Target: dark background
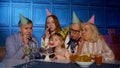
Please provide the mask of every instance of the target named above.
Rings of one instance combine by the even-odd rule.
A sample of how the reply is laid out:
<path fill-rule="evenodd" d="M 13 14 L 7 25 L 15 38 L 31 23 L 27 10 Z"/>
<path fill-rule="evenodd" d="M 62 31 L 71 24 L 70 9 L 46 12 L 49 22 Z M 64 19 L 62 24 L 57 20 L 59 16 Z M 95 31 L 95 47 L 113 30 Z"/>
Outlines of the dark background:
<path fill-rule="evenodd" d="M 72 13 L 74 10 L 75 12 L 79 18 L 80 19 L 84 21 L 84 22 L 88 21 L 90 17 L 94 14 L 95 14 L 95 24 L 98 28 L 100 33 L 104 35 L 106 35 L 108 34 L 108 30 L 109 28 L 113 28 L 115 29 L 117 34 L 120 34 L 120 0 L 0 0 L 0 46 L 5 46 L 5 41 L 6 37 L 7 37 L 12 34 L 18 32 L 18 24 L 17 26 L 19 19 L 19 14 L 23 14 L 26 18 L 27 17 L 33 21 L 33 34 L 37 39 L 39 43 L 39 47 L 40 45 L 40 38 L 44 31 L 44 29 L 46 14 L 45 9 L 48 8 L 51 13 L 57 16 L 62 27 L 63 28 L 69 25 L 71 21 Z M 118 37 L 120 37 L 119 35 Z"/>

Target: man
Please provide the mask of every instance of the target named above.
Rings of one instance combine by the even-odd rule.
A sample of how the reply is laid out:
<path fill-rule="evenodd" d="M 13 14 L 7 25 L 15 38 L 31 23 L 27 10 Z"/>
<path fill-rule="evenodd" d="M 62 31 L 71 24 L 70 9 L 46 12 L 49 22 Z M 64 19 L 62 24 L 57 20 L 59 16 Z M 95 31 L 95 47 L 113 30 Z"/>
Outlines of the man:
<path fill-rule="evenodd" d="M 37 48 L 38 46 L 38 44 L 35 38 L 33 37 L 32 36 L 32 25 L 33 25 L 32 21 L 27 18 L 26 18 L 22 15 L 20 13 L 20 20 L 18 24 L 19 28 L 18 26 L 19 30 L 19 33 L 14 34 L 10 36 L 6 39 L 6 48 L 5 59 L 21 59 L 23 57 L 24 53 L 22 52 L 23 50 L 23 48 L 29 48 L 31 46 L 31 42 L 33 44 L 34 43 Z"/>
<path fill-rule="evenodd" d="M 78 42 L 80 42 L 80 40 L 81 36 L 80 38 L 81 34 L 80 31 L 81 33 L 81 22 L 83 21 L 79 21 L 79 20 L 74 12 L 73 13 L 73 18 L 69 28 L 69 33 L 66 38 L 65 42 L 65 46 L 69 51 L 71 53 L 76 53 L 77 52 Z"/>

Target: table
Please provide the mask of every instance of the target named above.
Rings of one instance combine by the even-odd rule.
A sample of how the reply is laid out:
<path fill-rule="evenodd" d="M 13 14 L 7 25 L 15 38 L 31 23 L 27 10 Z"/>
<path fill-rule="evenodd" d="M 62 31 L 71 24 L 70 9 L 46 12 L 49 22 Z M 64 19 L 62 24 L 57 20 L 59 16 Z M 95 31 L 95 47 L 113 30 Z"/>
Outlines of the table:
<path fill-rule="evenodd" d="M 80 66 L 75 63 L 69 63 L 71 62 L 67 63 L 60 63 L 56 62 L 58 63 L 54 62 L 47 62 L 39 60 L 36 60 L 34 64 L 30 65 L 32 64 L 30 64 L 29 68 L 82 68 Z M 23 61 L 25 60 L 18 60 L 12 59 L 10 60 L 6 60 L 2 62 L 0 62 L 0 68 L 23 68 L 23 65 L 27 64 Z M 114 62 L 116 63 L 103 63 L 100 65 L 96 65 L 95 63 L 90 66 L 89 68 L 120 68 L 120 63 L 116 62 L 118 63 Z M 30 63 L 29 61 L 28 65 Z"/>
<path fill-rule="evenodd" d="M 1 62 L 0 63 L 0 68 L 13 68 L 13 66 L 25 63 L 25 61 L 23 60 L 9 59 L 8 60 L 4 60 Z"/>
<path fill-rule="evenodd" d="M 82 68 L 80 66 L 75 63 L 70 63 L 72 62 L 68 63 L 63 63 L 49 62 L 39 61 L 35 61 L 35 64 L 30 65 L 29 68 Z M 116 64 L 102 63 L 101 65 L 97 65 L 94 63 L 88 68 L 120 68 L 120 64 Z M 16 68 L 21 68 L 24 67 L 22 66 L 26 64 L 19 64 L 21 65 L 17 65 L 13 67 Z M 29 63 L 28 62 L 28 64 L 29 64 Z"/>

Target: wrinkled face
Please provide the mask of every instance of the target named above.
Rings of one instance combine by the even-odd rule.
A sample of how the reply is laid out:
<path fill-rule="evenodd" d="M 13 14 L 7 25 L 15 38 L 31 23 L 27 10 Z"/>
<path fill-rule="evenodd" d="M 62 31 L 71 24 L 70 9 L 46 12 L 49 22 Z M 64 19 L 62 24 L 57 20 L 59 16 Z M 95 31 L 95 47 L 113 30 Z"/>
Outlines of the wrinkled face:
<path fill-rule="evenodd" d="M 54 21 L 52 17 L 48 17 L 47 22 L 47 26 L 50 30 L 51 32 L 54 31 L 55 31 L 56 27 Z"/>
<path fill-rule="evenodd" d="M 19 31 L 20 31 L 22 36 L 26 35 L 28 38 L 31 36 L 32 32 L 32 24 L 30 23 L 23 25 L 19 27 Z"/>
<path fill-rule="evenodd" d="M 70 37 L 74 40 L 78 40 L 80 36 L 80 26 L 77 24 L 71 24 L 70 29 Z"/>
<path fill-rule="evenodd" d="M 93 32 L 92 31 L 91 27 L 89 25 L 85 25 L 83 28 L 82 34 L 83 36 L 84 41 L 85 40 L 89 40 L 91 37 Z"/>
<path fill-rule="evenodd" d="M 59 36 L 54 35 L 51 40 L 53 41 L 55 47 L 58 46 L 62 46 L 63 42 Z"/>

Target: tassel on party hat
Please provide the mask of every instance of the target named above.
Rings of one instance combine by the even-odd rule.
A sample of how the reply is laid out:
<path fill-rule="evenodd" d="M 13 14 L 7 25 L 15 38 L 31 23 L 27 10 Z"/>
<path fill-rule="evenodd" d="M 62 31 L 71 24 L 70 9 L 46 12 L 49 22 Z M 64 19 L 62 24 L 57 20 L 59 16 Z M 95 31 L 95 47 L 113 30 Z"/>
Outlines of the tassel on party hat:
<path fill-rule="evenodd" d="M 80 22 L 76 14 L 75 13 L 74 11 L 73 14 L 72 23 L 79 23 Z"/>
<path fill-rule="evenodd" d="M 95 15 L 93 15 L 88 21 L 89 23 L 93 23 L 94 25 L 94 19 Z"/>
<path fill-rule="evenodd" d="M 20 24 L 22 25 L 27 24 L 28 20 L 21 14 L 20 15 L 20 22 L 21 20 Z"/>
<path fill-rule="evenodd" d="M 52 15 L 52 14 L 46 7 L 46 14 L 47 16 Z"/>

